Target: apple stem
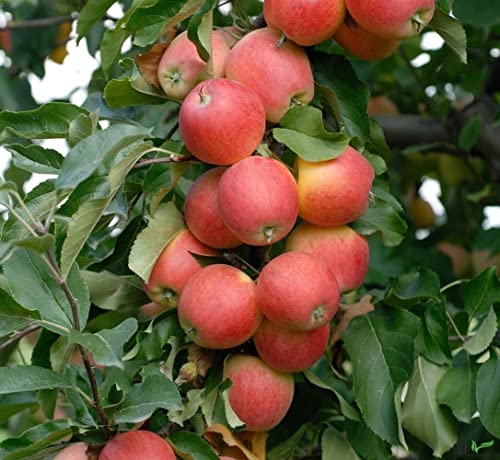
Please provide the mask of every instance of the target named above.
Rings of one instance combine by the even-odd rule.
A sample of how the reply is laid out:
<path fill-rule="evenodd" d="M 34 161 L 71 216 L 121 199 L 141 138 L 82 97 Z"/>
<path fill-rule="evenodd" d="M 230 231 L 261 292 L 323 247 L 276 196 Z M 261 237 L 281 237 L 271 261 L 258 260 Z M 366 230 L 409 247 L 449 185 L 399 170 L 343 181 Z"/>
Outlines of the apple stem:
<path fill-rule="evenodd" d="M 276 43 L 276 48 L 281 48 L 286 41 L 287 40 L 287 36 L 283 33 L 280 38 Z"/>
<path fill-rule="evenodd" d="M 421 15 L 417 12 L 416 14 L 412 16 L 412 21 L 416 26 L 416 30 L 418 34 L 427 24 L 427 22 L 426 21 L 422 19 Z"/>

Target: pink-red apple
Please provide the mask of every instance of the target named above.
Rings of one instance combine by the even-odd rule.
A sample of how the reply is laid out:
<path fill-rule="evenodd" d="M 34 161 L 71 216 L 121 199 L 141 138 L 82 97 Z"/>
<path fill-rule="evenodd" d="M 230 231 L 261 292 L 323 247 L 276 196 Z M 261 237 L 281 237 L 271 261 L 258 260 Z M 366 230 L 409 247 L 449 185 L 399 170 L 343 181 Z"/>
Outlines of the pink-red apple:
<path fill-rule="evenodd" d="M 368 104 L 368 109 L 367 111 L 370 116 L 381 115 L 398 115 L 400 112 L 397 106 L 389 97 L 382 95 L 376 95 L 369 98 Z"/>
<path fill-rule="evenodd" d="M 305 220 L 316 225 L 329 226 L 343 225 L 354 221 L 360 217 L 366 210 L 368 206 L 369 195 L 374 175 L 374 171 L 367 159 L 349 145 L 344 153 L 335 159 L 319 162 L 308 162 L 300 158 L 297 159 L 299 202 L 299 214 Z"/>
<path fill-rule="evenodd" d="M 264 105 L 267 120 L 274 123 L 278 123 L 282 117 L 293 104 L 308 104 L 314 96 L 314 81 L 311 66 L 308 58 L 303 49 L 289 40 L 279 46 L 281 35 L 279 31 L 269 28 L 262 28 L 249 33 L 234 46 L 229 55 L 226 65 L 226 77 L 242 83 L 254 90 L 261 99 Z"/>
<path fill-rule="evenodd" d="M 300 45 L 307 46 L 318 44 L 331 37 L 338 28 L 344 19 L 345 13 L 345 7 L 344 0 L 265 0 L 264 5 L 264 17 L 268 26 L 281 31 L 285 34 L 287 38 Z"/>
<path fill-rule="evenodd" d="M 87 451 L 87 446 L 83 442 L 79 442 L 70 445 L 66 447 L 57 454 L 54 460 L 88 460 Z"/>
<path fill-rule="evenodd" d="M 148 460 L 175 460 L 176 457 L 170 445 L 162 438 L 156 434 L 149 431 L 137 430 L 118 434 L 108 442 L 100 453 L 99 460 L 129 460 L 133 459 Z"/>
<path fill-rule="evenodd" d="M 169 308 L 177 306 L 179 295 L 188 281 L 197 271 L 201 270 L 201 266 L 191 253 L 210 256 L 216 256 L 218 251 L 207 246 L 196 239 L 188 229 L 185 229 L 180 232 L 169 242 L 156 261 L 144 289 L 152 301 L 165 307 Z"/>
<path fill-rule="evenodd" d="M 294 381 L 291 373 L 280 373 L 274 370 L 258 357 L 246 355 L 235 355 L 226 360 L 224 367 L 224 378 L 228 378 L 233 382 L 229 392 L 229 401 L 235 413 L 246 425 L 246 429 L 250 431 L 269 431 L 280 423 L 290 408 L 294 393 Z"/>
<path fill-rule="evenodd" d="M 356 22 L 362 27 L 373 34 L 380 37 L 392 40 L 400 40 L 412 37 L 417 34 L 429 23 L 433 16 L 435 8 L 435 0 L 345 0 L 347 9 Z"/>
<path fill-rule="evenodd" d="M 218 192 L 220 179 L 227 168 L 219 167 L 210 170 L 199 176 L 191 187 L 186 197 L 184 208 L 185 219 L 188 227 L 196 238 L 211 247 L 224 249 L 238 247 L 241 243 L 229 230 L 223 222 L 218 200 Z"/>
<path fill-rule="evenodd" d="M 172 98 L 179 101 L 183 100 L 187 95 L 203 77 L 203 72 L 207 64 L 200 57 L 194 43 L 190 41 L 186 31 L 176 37 L 165 51 L 158 66 L 158 79 L 160 84 L 167 95 Z M 225 39 L 221 34 L 213 33 L 211 40 L 212 45 L 213 75 L 216 79 L 224 77 L 226 61 L 229 54 L 230 49 Z"/>
<path fill-rule="evenodd" d="M 228 26 L 217 30 L 213 33 L 220 35 L 226 42 L 230 49 L 242 38 L 243 38 L 244 34 L 241 30 L 234 26 Z"/>
<path fill-rule="evenodd" d="M 309 330 L 325 325 L 332 319 L 339 307 L 339 287 L 334 275 L 323 262 L 309 254 L 298 251 L 292 251 L 280 255 L 267 264 L 261 272 L 257 281 L 257 302 L 265 316 L 273 323 L 282 327 L 297 330 Z"/>
<path fill-rule="evenodd" d="M 226 349 L 238 346 L 250 339 L 260 324 L 262 317 L 261 312 L 256 303 L 255 285 L 252 279 L 242 271 L 234 267 L 221 264 L 216 264 L 205 267 L 192 277 L 183 290 L 179 301 L 178 314 L 181 325 L 190 339 L 200 346 L 211 349 Z"/>
<path fill-rule="evenodd" d="M 290 234 L 285 247 L 285 251 L 304 251 L 325 263 L 336 278 L 341 292 L 345 292 L 360 287 L 367 273 L 369 262 L 369 248 L 367 240 L 348 226 L 330 227 L 320 227 L 303 222 Z"/>
<path fill-rule="evenodd" d="M 220 180 L 218 199 L 223 221 L 232 233 L 240 240 L 250 245 L 261 246 L 275 243 L 286 236 L 294 226 L 298 213 L 298 197 L 297 186 L 294 178 L 284 164 L 276 160 L 257 156 L 252 156 L 241 161 L 227 169 Z"/>
<path fill-rule="evenodd" d="M 300 372 L 305 370 L 312 366 L 323 354 L 328 343 L 330 328 L 329 323 L 323 326 L 315 329 L 304 331 L 297 331 L 281 328 L 275 325 L 265 318 L 253 338 L 257 350 L 261 358 L 274 369 L 281 372 Z"/>
<path fill-rule="evenodd" d="M 182 137 L 188 150 L 197 158 L 206 163 L 225 166 L 235 163 L 252 154 L 261 142 L 265 131 L 265 112 L 261 101 L 254 91 L 241 83 L 227 79 L 215 79 L 202 82 L 191 91 L 182 104 L 179 117 L 179 124 Z"/>

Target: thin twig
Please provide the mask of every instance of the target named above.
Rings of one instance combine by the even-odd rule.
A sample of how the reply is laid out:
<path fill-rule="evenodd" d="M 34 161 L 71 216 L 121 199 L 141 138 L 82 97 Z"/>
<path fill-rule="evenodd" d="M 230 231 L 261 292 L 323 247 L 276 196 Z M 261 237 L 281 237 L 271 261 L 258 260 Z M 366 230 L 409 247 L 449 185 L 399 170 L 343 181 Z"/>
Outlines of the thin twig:
<path fill-rule="evenodd" d="M 0 344 L 0 352 L 4 350 L 17 341 L 33 332 L 37 331 L 42 327 L 36 324 L 35 324 L 28 327 L 27 328 L 17 332 L 11 337 L 5 341 Z"/>
<path fill-rule="evenodd" d="M 179 162 L 189 162 L 194 160 L 194 158 L 192 157 L 162 157 L 164 158 L 159 158 L 144 160 L 137 163 L 134 167 L 134 169 L 138 169 L 139 168 L 156 164 L 174 163 Z"/>
<path fill-rule="evenodd" d="M 466 340 L 462 334 L 460 332 L 450 313 L 447 310 L 446 312 L 447 316 L 452 326 L 460 340 L 461 341 L 465 344 Z"/>
<path fill-rule="evenodd" d="M 37 28 L 48 27 L 61 24 L 67 22 L 72 22 L 75 18 L 71 16 L 61 16 L 45 18 L 34 19 L 18 21 L 12 21 L 8 22 L 5 26 L 1 27 L 0 26 L 0 30 L 15 30 Z"/>

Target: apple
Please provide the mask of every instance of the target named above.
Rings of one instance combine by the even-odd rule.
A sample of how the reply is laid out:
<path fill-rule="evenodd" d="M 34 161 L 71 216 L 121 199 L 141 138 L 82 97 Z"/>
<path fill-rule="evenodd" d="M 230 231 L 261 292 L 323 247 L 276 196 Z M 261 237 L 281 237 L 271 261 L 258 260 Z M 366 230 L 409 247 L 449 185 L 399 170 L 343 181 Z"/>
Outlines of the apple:
<path fill-rule="evenodd" d="M 380 37 L 392 40 L 400 40 L 409 38 L 418 34 L 431 20 L 433 16 L 435 8 L 435 0 L 386 0 L 382 1 L 366 0 L 345 0 L 347 9 L 356 22 L 362 27 L 373 34 Z"/>
<path fill-rule="evenodd" d="M 241 245 L 241 241 L 236 238 L 229 230 L 223 222 L 218 200 L 218 191 L 220 179 L 227 168 L 219 167 L 208 171 L 198 177 L 191 187 L 186 197 L 184 208 L 185 219 L 188 227 L 197 239 L 212 247 L 224 249 L 233 248 Z"/>
<path fill-rule="evenodd" d="M 291 373 L 278 373 L 258 357 L 246 355 L 237 355 L 229 357 L 225 363 L 223 375 L 225 379 L 229 378 L 232 382 L 228 395 L 230 404 L 235 413 L 246 425 L 246 429 L 250 431 L 269 431 L 280 423 L 290 408 L 294 393 L 294 381 Z"/>
<path fill-rule="evenodd" d="M 380 60 L 389 57 L 399 47 L 400 41 L 385 39 L 375 35 L 364 29 L 351 18 L 349 16 L 338 29 L 333 38 L 341 46 L 347 51 L 355 56 L 364 60 Z"/>
<path fill-rule="evenodd" d="M 226 349 L 238 346 L 250 339 L 260 324 L 262 317 L 261 312 L 256 303 L 255 285 L 252 279 L 242 271 L 232 266 L 221 264 L 214 264 L 204 268 L 194 275 L 184 288 L 179 301 L 178 314 L 181 325 L 190 339 L 201 347 L 212 349 Z"/>
<path fill-rule="evenodd" d="M 397 106 L 389 97 L 382 95 L 376 95 L 369 98 L 367 111 L 370 116 L 383 115 L 399 115 L 400 112 Z"/>
<path fill-rule="evenodd" d="M 170 308 L 177 306 L 179 295 L 188 281 L 197 271 L 201 270 L 201 266 L 191 253 L 210 256 L 216 256 L 218 251 L 207 246 L 196 239 L 188 229 L 184 229 L 177 234 L 168 244 L 161 253 L 154 265 L 145 288 L 146 293 L 154 303 Z"/>
<path fill-rule="evenodd" d="M 277 160 L 256 156 L 252 156 L 241 161 L 227 169 L 220 180 L 218 199 L 223 221 L 232 233 L 240 240 L 250 245 L 261 246 L 272 244 L 284 238 L 292 229 L 298 216 L 298 198 L 297 185 L 294 178 L 285 165 Z"/>
<path fill-rule="evenodd" d="M 206 163 L 218 165 L 230 165 L 251 155 L 256 149 L 262 140 L 265 130 L 265 117 L 264 108 L 261 101 L 254 91 L 242 84 L 228 79 L 213 79 L 201 83 L 192 90 L 182 104 L 179 116 L 179 124 L 182 137 L 188 150 L 197 158 Z"/>
<path fill-rule="evenodd" d="M 436 217 L 432 207 L 430 204 L 419 196 L 415 196 L 410 203 L 409 210 L 410 215 L 417 229 L 424 229 L 429 228 L 434 226 L 436 222 Z"/>
<path fill-rule="evenodd" d="M 331 37 L 335 32 L 343 21 L 345 14 L 345 7 L 344 0 L 264 0 L 264 17 L 268 26 L 281 31 L 285 34 L 287 38 L 300 45 L 305 46 L 310 46 L 318 44 Z"/>
<path fill-rule="evenodd" d="M 245 35 L 241 30 L 234 26 L 227 26 L 219 29 L 214 32 L 214 33 L 219 35 L 225 40 L 227 45 L 231 48 Z"/>
<path fill-rule="evenodd" d="M 203 72 L 206 66 L 206 64 L 199 55 L 195 44 L 189 40 L 186 30 L 175 38 L 165 51 L 158 66 L 158 79 L 161 86 L 167 95 L 173 99 L 180 101 L 184 99 L 187 95 L 203 77 Z M 225 38 L 221 34 L 213 33 L 211 38 L 212 48 L 213 72 L 214 78 L 224 78 L 226 61 L 230 50 Z"/>
<path fill-rule="evenodd" d="M 87 446 L 82 442 L 77 442 L 79 443 L 74 443 L 66 447 L 59 452 L 53 460 L 88 460 L 87 451 Z"/>
<path fill-rule="evenodd" d="M 454 273 L 457 278 L 472 278 L 474 275 L 474 253 L 470 253 L 462 246 L 446 241 L 442 241 L 436 245 L 436 249 L 440 252 L 449 257 L 452 267 Z"/>
<path fill-rule="evenodd" d="M 358 288 L 362 283 L 367 273 L 369 264 L 369 246 L 366 239 L 348 226 L 330 227 L 322 227 L 303 222 L 289 236 L 285 247 L 285 251 L 303 251 L 309 253 L 326 264 L 338 281 L 340 292 L 346 292 Z"/>
<path fill-rule="evenodd" d="M 152 302 L 152 303 L 145 304 L 140 307 L 139 312 L 139 318 L 142 320 L 147 320 L 152 318 L 160 314 L 165 311 L 167 307 Z"/>
<path fill-rule="evenodd" d="M 316 225 L 329 226 L 343 225 L 354 221 L 360 217 L 366 210 L 368 206 L 369 195 L 374 175 L 374 171 L 368 160 L 353 148 L 349 146 L 339 157 L 331 160 L 319 162 L 308 162 L 300 158 L 297 159 L 299 202 L 299 215 L 305 220 Z"/>
<path fill-rule="evenodd" d="M 282 372 L 300 372 L 305 370 L 312 366 L 323 354 L 328 343 L 330 328 L 329 322 L 321 327 L 315 329 L 304 331 L 297 331 L 280 328 L 265 318 L 253 338 L 254 343 L 261 358 L 269 365 L 276 370 Z"/>
<path fill-rule="evenodd" d="M 291 251 L 280 255 L 269 262 L 262 270 L 257 281 L 257 302 L 265 316 L 276 325 L 286 328 L 297 330 L 309 330 L 325 325 L 333 318 L 339 307 L 339 287 L 334 275 L 322 261 L 305 252 Z"/>
<path fill-rule="evenodd" d="M 140 430 L 136 430 L 118 434 L 108 442 L 100 453 L 98 460 L 129 460 L 133 459 L 150 460 L 175 460 L 176 457 L 172 449 L 166 441 L 158 435 L 149 431 Z"/>
<path fill-rule="evenodd" d="M 293 104 L 308 104 L 314 96 L 314 80 L 310 63 L 306 54 L 302 48 L 288 40 L 279 46 L 281 35 L 279 31 L 269 28 L 263 28 L 251 32 L 238 42 L 230 52 L 226 65 L 226 77 L 241 82 L 255 91 L 261 99 L 264 105 L 267 120 L 274 123 L 278 123 L 282 117 Z"/>

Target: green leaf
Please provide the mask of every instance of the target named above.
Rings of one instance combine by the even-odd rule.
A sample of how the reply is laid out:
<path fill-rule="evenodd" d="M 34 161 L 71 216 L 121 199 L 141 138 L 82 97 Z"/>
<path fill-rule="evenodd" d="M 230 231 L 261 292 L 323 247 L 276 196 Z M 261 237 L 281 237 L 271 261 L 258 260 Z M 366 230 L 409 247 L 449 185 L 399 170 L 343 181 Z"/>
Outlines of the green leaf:
<path fill-rule="evenodd" d="M 93 112 L 89 114 L 81 114 L 70 123 L 68 143 L 72 148 L 82 140 L 90 136 L 98 130 L 99 115 L 98 112 Z"/>
<path fill-rule="evenodd" d="M 188 24 L 188 37 L 195 45 L 199 55 L 205 62 L 210 63 L 212 51 L 211 37 L 213 26 L 213 10 L 217 4 L 217 0 L 205 0 L 202 5 L 193 15 Z M 213 72 L 208 71 L 212 75 Z"/>
<path fill-rule="evenodd" d="M 26 409 L 31 412 L 35 412 L 39 407 L 38 400 L 33 392 L 29 392 L 25 393 L 17 393 L 0 396 L 0 423 L 4 424 L 12 416 Z"/>
<path fill-rule="evenodd" d="M 429 26 L 443 38 L 446 43 L 459 59 L 462 63 L 467 64 L 467 39 L 465 31 L 461 23 L 438 8 L 436 8 L 433 18 L 429 24 Z"/>
<path fill-rule="evenodd" d="M 156 409 L 162 408 L 168 410 L 178 410 L 182 409 L 182 403 L 180 395 L 177 388 L 174 383 L 161 373 L 154 375 L 150 375 L 141 383 L 134 385 L 125 398 L 119 406 L 114 418 L 116 423 L 138 423 L 147 419 L 151 416 Z"/>
<path fill-rule="evenodd" d="M 453 7 L 453 14 L 464 24 L 466 24 L 485 28 L 497 25 L 500 23 L 500 0 L 489 0 L 485 2 L 481 2 L 481 6 L 479 9 L 476 3 L 472 2 L 469 0 L 454 0 Z"/>
<path fill-rule="evenodd" d="M 51 149 L 47 149 L 35 144 L 26 145 L 14 144 L 5 147 L 12 153 L 13 162 L 17 167 L 33 173 L 42 174 L 58 174 L 61 168 L 64 158 L 61 154 L 56 151 Z"/>
<path fill-rule="evenodd" d="M 126 40 L 132 33 L 124 27 L 123 18 L 117 22 L 114 29 L 109 29 L 105 31 L 100 47 L 102 67 L 105 77 L 109 77 L 110 71 L 113 65 L 120 55 L 122 46 Z"/>
<path fill-rule="evenodd" d="M 78 42 L 89 32 L 96 22 L 101 20 L 107 11 L 117 0 L 89 0 L 85 2 L 79 14 L 78 19 L 77 26 Z"/>
<path fill-rule="evenodd" d="M 475 394 L 476 390 L 476 380 L 478 367 L 466 352 L 462 351 L 453 359 L 453 367 L 447 370 L 439 382 L 437 388 L 437 401 L 450 407 L 455 417 L 460 421 L 466 423 L 470 423 L 473 415 L 477 410 Z"/>
<path fill-rule="evenodd" d="M 33 324 L 34 320 L 30 318 L 6 315 L 0 313 L 0 337 L 4 337 L 14 332 L 22 330 Z"/>
<path fill-rule="evenodd" d="M 71 307 L 63 290 L 42 258 L 37 254 L 25 249 L 17 249 L 9 260 L 3 266 L 6 284 L 13 298 L 26 309 L 38 312 L 42 319 L 52 322 L 64 328 L 72 328 L 73 323 Z M 70 291 L 77 301 L 81 327 L 85 326 L 90 306 L 88 290 L 80 274 L 78 267 L 74 265 L 70 271 L 67 281 Z M 56 328 L 54 332 L 61 333 L 61 328 Z"/>
<path fill-rule="evenodd" d="M 390 445 L 379 438 L 362 422 L 358 422 L 348 421 L 345 425 L 345 427 L 350 444 L 354 447 L 356 451 L 363 459 L 378 460 L 386 460 L 392 458 Z"/>
<path fill-rule="evenodd" d="M 14 367 L 0 367 L 0 394 L 18 393 L 22 392 L 39 390 L 43 389 L 62 388 L 69 386 L 67 379 L 62 375 L 41 367 L 35 366 L 18 366 Z"/>
<path fill-rule="evenodd" d="M 10 138 L 16 137 L 30 140 L 35 139 L 68 138 L 68 135 L 70 122 L 81 114 L 88 112 L 84 109 L 68 103 L 56 102 L 50 102 L 36 109 L 22 112 L 13 112 L 5 111 L 0 113 L 0 141 L 4 141 Z"/>
<path fill-rule="evenodd" d="M 415 271 L 401 276 L 392 282 L 389 290 L 384 300 L 387 304 L 403 308 L 410 308 L 418 304 L 432 300 L 439 301 L 440 297 L 440 282 L 439 277 L 436 273 L 429 269 L 424 267 L 420 267 Z"/>
<path fill-rule="evenodd" d="M 162 251 L 175 235 L 184 227 L 183 215 L 178 211 L 173 202 L 169 202 L 158 207 L 155 214 L 150 220 L 147 228 L 143 230 L 134 243 L 129 258 L 129 268 L 147 283 L 151 271 L 156 260 Z"/>
<path fill-rule="evenodd" d="M 329 427 L 324 432 L 321 439 L 321 444 L 322 460 L 331 460 L 335 458 L 346 460 L 360 460 L 360 458 L 347 439 L 343 435 L 333 428 Z"/>
<path fill-rule="evenodd" d="M 148 85 L 141 76 L 142 81 L 138 80 L 133 85 L 133 81 L 130 77 L 126 77 L 122 80 L 118 79 L 111 80 L 106 86 L 103 94 L 107 104 L 112 109 L 141 105 L 146 105 L 161 104 L 165 103 L 166 99 L 165 95 L 151 85 Z M 140 91 L 136 89 L 137 86 L 141 88 L 149 88 L 148 92 Z"/>
<path fill-rule="evenodd" d="M 494 436 L 500 439 L 500 418 L 498 415 L 498 407 L 500 407 L 500 361 L 497 356 L 492 355 L 488 362 L 484 363 L 479 369 L 476 384 L 476 396 L 477 406 L 482 424 Z"/>
<path fill-rule="evenodd" d="M 134 334 L 138 327 L 137 320 L 133 318 L 129 318 L 112 329 L 104 329 L 94 334 L 71 331 L 69 335 L 70 342 L 78 343 L 91 351 L 96 363 L 105 366 L 115 366 L 119 368 L 123 368 L 123 347 Z"/>
<path fill-rule="evenodd" d="M 436 393 L 439 382 L 447 372 L 448 368 L 437 366 L 419 356 L 415 372 L 409 383 L 408 391 L 403 406 L 403 427 L 433 450 L 435 456 L 440 457 L 454 446 L 458 440 L 457 423 L 450 413 L 438 404 Z"/>
<path fill-rule="evenodd" d="M 383 307 L 366 315 L 354 319 L 344 333 L 343 337 L 346 348 L 352 361 L 353 369 L 354 391 L 357 402 L 361 409 L 365 422 L 379 437 L 392 443 L 399 443 L 398 420 L 395 404 L 395 396 L 397 388 L 409 379 L 413 371 L 414 363 L 414 344 L 419 324 L 418 318 L 407 311 L 394 308 Z"/>
<path fill-rule="evenodd" d="M 370 120 L 367 114 L 367 107 L 369 96 L 369 90 L 367 85 L 360 81 L 349 61 L 345 57 L 338 55 L 330 55 L 323 53 L 315 52 L 312 57 L 312 64 L 316 81 L 318 85 L 319 91 L 328 102 L 339 125 L 351 138 L 358 137 L 363 143 L 367 143 L 370 137 Z"/>
<path fill-rule="evenodd" d="M 494 304 L 500 302 L 500 283 L 496 273 L 496 267 L 489 267 L 474 279 L 464 285 L 462 291 L 462 297 L 465 307 L 465 309 L 471 317 L 480 317 L 486 315 Z"/>
<path fill-rule="evenodd" d="M 205 440 L 195 433 L 184 431 L 178 431 L 169 435 L 168 440 L 170 444 L 174 447 L 176 452 L 183 454 L 183 458 L 189 457 L 187 458 L 194 460 L 218 460 L 218 457 L 210 446 Z"/>
<path fill-rule="evenodd" d="M 479 138 L 480 133 L 482 124 L 479 115 L 474 115 L 476 116 L 471 117 L 463 127 L 460 132 L 459 141 L 459 146 L 464 150 L 468 152 L 475 146 Z"/>
<path fill-rule="evenodd" d="M 476 333 L 471 339 L 464 343 L 463 348 L 472 355 L 476 355 L 486 350 L 492 342 L 498 330 L 497 323 L 497 317 L 495 311 L 492 307 Z"/>
<path fill-rule="evenodd" d="M 20 239 L 10 240 L 6 243 L 0 243 L 0 263 L 2 264 L 10 258 L 16 248 L 23 248 L 30 249 L 39 253 L 43 253 L 54 246 L 54 238 L 50 233 L 42 236 L 31 236 Z"/>

